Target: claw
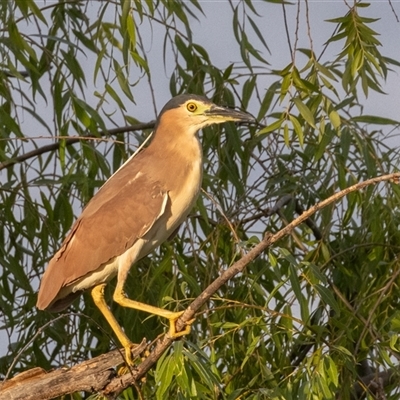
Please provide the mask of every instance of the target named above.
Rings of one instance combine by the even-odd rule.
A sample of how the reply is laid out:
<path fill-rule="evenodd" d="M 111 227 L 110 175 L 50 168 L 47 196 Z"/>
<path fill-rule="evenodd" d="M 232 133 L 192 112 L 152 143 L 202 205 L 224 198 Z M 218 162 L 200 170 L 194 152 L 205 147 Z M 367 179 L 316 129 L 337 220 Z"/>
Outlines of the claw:
<path fill-rule="evenodd" d="M 120 367 L 117 372 L 118 376 L 121 376 L 126 374 L 129 373 L 134 366 L 137 355 L 133 356 L 134 352 L 135 349 L 141 345 L 135 344 L 130 342 L 124 345 L 125 355 L 125 364 Z"/>
<path fill-rule="evenodd" d="M 184 311 L 180 312 L 172 313 L 170 317 L 168 317 L 170 324 L 169 335 L 172 339 L 176 339 L 186 335 L 190 333 L 191 329 L 191 324 L 195 321 L 194 317 L 192 320 L 186 322 L 186 324 L 185 329 L 182 330 L 178 332 L 176 330 L 176 322 L 179 318 L 179 317 L 183 315 Z"/>
<path fill-rule="evenodd" d="M 132 352 L 137 346 L 137 344 L 131 343 L 129 344 L 124 346 L 125 352 L 125 357 L 127 365 L 131 367 L 134 365 L 134 359 L 132 356 Z"/>

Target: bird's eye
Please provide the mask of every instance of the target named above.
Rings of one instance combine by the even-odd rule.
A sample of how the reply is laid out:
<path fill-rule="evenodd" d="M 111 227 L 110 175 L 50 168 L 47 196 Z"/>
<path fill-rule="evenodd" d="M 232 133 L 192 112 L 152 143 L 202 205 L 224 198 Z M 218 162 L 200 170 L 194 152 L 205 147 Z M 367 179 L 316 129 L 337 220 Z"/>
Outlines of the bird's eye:
<path fill-rule="evenodd" d="M 186 106 L 188 111 L 191 112 L 195 112 L 197 109 L 197 105 L 195 103 L 191 102 L 186 105 L 188 106 Z"/>

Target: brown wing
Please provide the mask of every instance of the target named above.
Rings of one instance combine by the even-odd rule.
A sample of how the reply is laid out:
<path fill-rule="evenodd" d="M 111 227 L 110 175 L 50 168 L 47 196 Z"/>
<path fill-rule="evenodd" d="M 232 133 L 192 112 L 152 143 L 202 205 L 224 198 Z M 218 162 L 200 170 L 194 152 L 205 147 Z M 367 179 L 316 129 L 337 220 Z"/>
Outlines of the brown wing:
<path fill-rule="evenodd" d="M 148 173 L 144 171 L 143 152 L 131 160 L 109 179 L 87 205 L 64 241 L 60 249 L 51 260 L 42 279 L 38 296 L 37 307 L 41 309 L 50 308 L 62 288 L 100 267 L 101 265 L 122 254 L 134 244 L 137 239 L 146 233 L 162 213 L 165 202 L 166 190 Z M 66 301 L 65 307 L 71 302 Z"/>

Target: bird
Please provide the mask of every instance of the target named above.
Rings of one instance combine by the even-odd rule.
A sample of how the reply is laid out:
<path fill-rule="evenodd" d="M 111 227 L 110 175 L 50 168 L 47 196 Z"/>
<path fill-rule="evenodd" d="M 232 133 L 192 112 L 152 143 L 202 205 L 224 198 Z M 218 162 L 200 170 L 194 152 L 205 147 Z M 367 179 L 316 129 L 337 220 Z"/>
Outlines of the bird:
<path fill-rule="evenodd" d="M 234 109 L 218 106 L 205 97 L 191 94 L 181 94 L 169 100 L 158 115 L 150 144 L 138 153 L 133 155 L 109 178 L 88 203 L 73 225 L 61 246 L 50 261 L 41 279 L 37 301 L 37 309 L 58 312 L 66 308 L 84 291 L 90 291 L 94 302 L 109 324 L 125 350 L 126 362 L 132 366 L 131 351 L 135 346 L 127 336 L 107 305 L 104 295 L 104 290 L 109 281 L 116 277 L 117 281 L 112 300 L 121 306 L 143 311 L 169 320 L 169 335 L 173 340 L 190 332 L 190 321 L 182 331 L 177 332 L 175 324 L 183 312 L 174 312 L 130 299 L 125 295 L 124 288 L 131 266 L 157 248 L 176 231 L 192 209 L 201 189 L 203 164 L 202 148 L 198 133 L 204 127 L 229 121 L 250 123 L 255 121 L 251 115 Z"/>

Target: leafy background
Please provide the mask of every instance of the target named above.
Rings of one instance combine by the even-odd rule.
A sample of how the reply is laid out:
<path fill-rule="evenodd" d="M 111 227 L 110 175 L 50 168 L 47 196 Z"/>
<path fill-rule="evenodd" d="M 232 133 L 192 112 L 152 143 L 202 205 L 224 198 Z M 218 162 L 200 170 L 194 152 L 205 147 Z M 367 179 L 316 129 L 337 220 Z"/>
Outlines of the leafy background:
<path fill-rule="evenodd" d="M 387 107 L 380 108 L 388 82 L 398 83 L 399 56 L 387 56 L 389 42 L 381 43 L 377 26 L 383 30 L 397 19 L 395 4 L 341 3 L 325 22 L 312 2 L 230 2 L 215 6 L 199 1 L 76 1 L 38 2 L 27 0 L 1 3 L 0 156 L 1 183 L 0 194 L 0 296 L 2 351 L 0 371 L 6 377 L 38 365 L 46 369 L 74 364 L 117 346 L 109 328 L 86 295 L 61 317 L 35 310 L 36 293 L 43 270 L 67 233 L 75 217 L 102 184 L 147 137 L 159 109 L 171 96 L 184 92 L 207 95 L 217 103 L 247 110 L 267 127 L 260 129 L 228 125 L 205 129 L 202 136 L 205 159 L 204 192 L 178 236 L 132 268 L 128 295 L 136 300 L 180 311 L 224 270 L 269 232 L 276 232 L 310 206 L 359 181 L 398 170 L 398 122 L 387 117 Z M 167 352 L 141 386 L 143 398 L 220 399 L 302 399 L 399 398 L 398 376 L 400 315 L 399 310 L 399 187 L 391 182 L 362 190 L 323 210 L 248 267 L 244 273 L 220 290 L 196 321 L 190 335 Z M 166 321 L 110 305 L 133 342 L 160 334 Z M 368 391 L 356 383 L 382 377 L 377 390 Z M 370 97 L 376 99 L 378 114 L 363 111 Z M 221 17 L 211 35 L 204 33 L 216 14 Z M 381 23 L 370 17 L 383 7 L 387 11 Z M 129 389 L 120 398 L 139 398 L 135 389 Z M 70 138 L 81 138 L 72 146 Z"/>

